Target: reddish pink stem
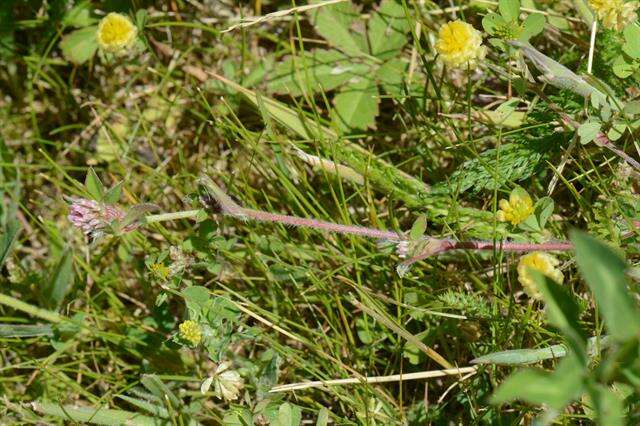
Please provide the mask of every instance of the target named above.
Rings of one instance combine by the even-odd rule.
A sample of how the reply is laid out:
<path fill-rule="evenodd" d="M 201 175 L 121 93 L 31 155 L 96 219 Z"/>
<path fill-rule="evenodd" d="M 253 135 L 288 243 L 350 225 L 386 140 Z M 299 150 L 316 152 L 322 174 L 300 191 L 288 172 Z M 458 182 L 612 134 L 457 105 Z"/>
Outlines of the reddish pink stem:
<path fill-rule="evenodd" d="M 214 182 L 208 178 L 203 178 L 203 182 L 210 190 L 213 197 L 218 204 L 214 206 L 210 205 L 212 200 L 206 200 L 205 204 L 219 209 L 222 213 L 240 218 L 266 222 L 279 223 L 292 226 L 303 227 L 329 232 L 357 235 L 377 239 L 388 240 L 400 244 L 405 244 L 409 241 L 405 236 L 396 232 L 358 226 L 338 224 L 319 220 L 279 214 L 244 208 L 239 205 L 232 199 Z M 433 255 L 456 249 L 487 250 L 499 250 L 516 252 L 537 251 L 561 251 L 573 249 L 573 245 L 567 241 L 540 243 L 492 242 L 488 241 L 464 241 L 458 242 L 448 239 L 439 239 L 425 236 L 428 242 L 421 253 L 401 264 L 407 266 Z"/>
<path fill-rule="evenodd" d="M 251 209 L 241 208 L 239 213 L 244 216 L 259 221 L 279 223 L 299 227 L 307 227 L 329 232 L 358 235 L 376 239 L 401 240 L 405 238 L 393 231 L 387 231 L 359 226 L 337 224 L 335 223 L 306 218 L 270 213 Z"/>
<path fill-rule="evenodd" d="M 451 249 L 465 249 L 488 250 L 492 250 L 496 248 L 503 251 L 517 252 L 538 251 L 564 251 L 573 249 L 573 243 L 566 241 L 551 242 L 543 243 L 526 243 L 504 242 L 500 242 L 496 244 L 492 242 L 478 241 L 467 241 L 465 242 L 453 242 Z"/>
<path fill-rule="evenodd" d="M 404 261 L 401 265 L 407 267 L 417 262 L 425 259 L 431 256 L 446 252 L 450 250 L 463 249 L 470 250 L 495 250 L 509 252 L 549 251 L 565 251 L 573 249 L 573 244 L 568 241 L 564 241 L 541 243 L 491 242 L 489 241 L 464 241 L 458 242 L 448 239 L 438 240 L 439 244 L 420 254 Z"/>

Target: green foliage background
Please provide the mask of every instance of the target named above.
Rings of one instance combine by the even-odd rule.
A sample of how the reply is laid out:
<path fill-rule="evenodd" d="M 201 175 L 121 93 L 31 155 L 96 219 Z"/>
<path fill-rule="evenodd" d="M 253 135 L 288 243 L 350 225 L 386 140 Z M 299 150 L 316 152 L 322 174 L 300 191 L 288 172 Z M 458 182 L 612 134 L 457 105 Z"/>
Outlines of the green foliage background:
<path fill-rule="evenodd" d="M 241 2 L 205 0 L 142 1 L 6 0 L 0 2 L 0 414 L 4 423 L 81 422 L 104 424 L 361 424 L 526 424 L 534 419 L 570 424 L 611 421 L 638 423 L 637 230 L 637 171 L 596 141 L 601 133 L 635 159 L 639 121 L 637 24 L 623 32 L 598 31 L 592 77 L 585 78 L 592 15 L 584 1 L 522 1 L 524 9 L 484 2 L 347 1 L 289 13 L 225 31 L 244 17 L 260 16 L 302 5 L 276 0 Z M 530 300 L 522 291 L 515 268 L 519 255 L 500 251 L 452 251 L 420 261 L 402 277 L 395 270 L 400 260 L 390 246 L 361 238 L 240 220 L 215 214 L 147 225 L 129 233 L 90 241 L 68 222 L 68 197 L 95 198 L 128 207 L 151 202 L 163 212 L 201 209 L 199 179 L 204 173 L 225 186 L 231 196 L 246 208 L 369 227 L 462 240 L 539 242 L 568 239 L 570 228 L 582 229 L 606 244 L 581 234 L 572 235 L 579 252 L 557 253 L 565 279 L 562 287 L 541 279 L 544 301 Z M 474 69 L 444 69 L 433 47 L 440 26 L 459 17 L 483 32 L 489 55 Z M 423 348 L 428 347 L 456 366 L 480 365 L 475 375 L 270 392 L 274 386 L 288 383 L 410 373 L 442 369 Z M 123 55 L 107 55 L 96 46 L 95 26 L 111 10 L 128 15 L 140 30 L 137 42 Z M 536 200 L 536 214 L 518 228 L 495 220 L 498 202 L 520 186 Z M 199 388 L 222 361 L 231 363 L 245 381 L 239 399 L 229 402 Z M 200 322 L 204 335 L 203 343 L 192 348 L 177 336 L 178 324 L 189 318 Z M 543 57 L 538 63 L 509 43 L 528 40 Z M 135 220 L 148 213 L 148 204 L 133 209 Z M 521 364 L 537 363 L 538 370 L 518 370 Z M 577 125 L 568 125 L 561 115 L 566 113 Z"/>

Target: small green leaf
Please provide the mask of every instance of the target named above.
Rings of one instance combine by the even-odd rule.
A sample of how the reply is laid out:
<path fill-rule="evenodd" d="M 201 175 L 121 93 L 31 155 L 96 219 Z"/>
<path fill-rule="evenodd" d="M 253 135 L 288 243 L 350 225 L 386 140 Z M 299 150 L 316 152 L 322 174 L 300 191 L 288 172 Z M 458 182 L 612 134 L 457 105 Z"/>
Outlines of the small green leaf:
<path fill-rule="evenodd" d="M 581 394 L 584 386 L 582 370 L 573 355 L 568 357 L 559 362 L 556 370 L 551 373 L 539 370 L 528 369 L 517 372 L 508 377 L 493 394 L 491 401 L 494 405 L 518 399 L 534 404 L 546 404 L 558 411 L 562 409 Z"/>
<path fill-rule="evenodd" d="M 601 123 L 593 121 L 587 121 L 579 126 L 577 130 L 581 145 L 582 144 L 586 144 L 594 140 L 598 135 L 601 131 Z"/>
<path fill-rule="evenodd" d="M 87 191 L 92 198 L 96 200 L 102 201 L 104 193 L 104 186 L 93 168 L 89 168 L 85 178 L 85 187 Z"/>
<path fill-rule="evenodd" d="M 536 282 L 545 303 L 545 312 L 550 322 L 559 329 L 560 329 L 567 339 L 569 346 L 580 361 L 585 367 L 587 362 L 586 345 L 586 340 L 579 322 L 580 311 L 578 305 L 566 289 L 549 278 L 533 269 L 531 273 Z"/>
<path fill-rule="evenodd" d="M 545 226 L 549 218 L 553 214 L 554 206 L 554 202 L 552 198 L 548 197 L 543 197 L 537 201 L 534 207 L 535 215 L 537 219 L 540 229 L 544 229 Z"/>
<path fill-rule="evenodd" d="M 614 60 L 612 65 L 612 69 L 615 75 L 620 78 L 626 78 L 633 74 L 636 70 L 636 66 L 632 63 L 626 61 L 623 55 L 618 55 Z"/>
<path fill-rule="evenodd" d="M 523 24 L 523 30 L 520 35 L 519 40 L 525 42 L 529 41 L 530 38 L 535 36 L 543 31 L 546 21 L 544 15 L 537 13 L 532 14 L 528 15 Z"/>
<path fill-rule="evenodd" d="M 97 26 L 90 26 L 76 30 L 64 36 L 60 43 L 60 47 L 65 58 L 69 61 L 77 65 L 79 65 L 91 59 L 97 50 L 98 46 L 96 36 Z"/>
<path fill-rule="evenodd" d="M 588 0 L 577 0 L 572 2 L 581 19 L 586 23 L 588 27 L 592 27 L 591 26 L 596 18 L 594 13 L 589 5 Z"/>
<path fill-rule="evenodd" d="M 526 198 L 530 198 L 530 196 L 526 190 L 520 186 L 515 186 L 512 190 L 509 196 L 513 196 L 522 199 Z"/>
<path fill-rule="evenodd" d="M 491 123 L 499 127 L 513 128 L 517 128 L 521 126 L 525 121 L 526 113 L 522 111 L 513 111 L 506 113 L 499 110 L 487 110 L 482 112 L 487 115 L 490 119 Z"/>
<path fill-rule="evenodd" d="M 65 297 L 73 285 L 74 280 L 73 269 L 73 252 L 69 249 L 63 252 L 61 259 L 58 262 L 49 280 L 49 285 L 46 293 L 49 305 L 56 308 L 60 307 Z"/>
<path fill-rule="evenodd" d="M 142 33 L 146 24 L 148 17 L 148 11 L 145 9 L 140 9 L 136 12 L 135 19 L 136 25 L 139 31 Z"/>
<path fill-rule="evenodd" d="M 329 417 L 329 411 L 326 407 L 322 407 L 319 411 L 316 423 L 316 426 L 326 426 L 328 425 Z"/>
<path fill-rule="evenodd" d="M 208 289 L 204 287 L 200 286 L 191 286 L 186 288 L 182 291 L 182 295 L 184 296 L 187 303 L 188 304 L 195 306 L 205 307 L 208 303 L 210 298 L 210 293 Z"/>
<path fill-rule="evenodd" d="M 339 127 L 346 131 L 356 130 L 364 130 L 375 125 L 375 119 L 379 112 L 378 108 L 379 96 L 376 84 L 365 78 L 361 78 L 356 82 L 354 82 L 342 88 L 340 92 L 334 99 L 335 107 L 333 111 L 333 116 L 335 121 Z"/>
<path fill-rule="evenodd" d="M 489 13 L 483 17 L 482 21 L 482 25 L 486 32 L 491 35 L 495 34 L 497 28 L 503 27 L 507 24 L 503 17 L 495 13 Z"/>
<path fill-rule="evenodd" d="M 238 406 L 234 406 L 226 412 L 223 418 L 222 423 L 223 426 L 251 426 L 255 425 L 253 415 L 250 410 L 243 407 Z"/>
<path fill-rule="evenodd" d="M 640 115 L 640 100 L 635 100 L 637 101 L 632 101 L 628 102 L 624 105 L 623 110 L 624 113 L 632 116 L 639 115 Z"/>
<path fill-rule="evenodd" d="M 522 222 L 518 224 L 518 228 L 519 228 L 526 231 L 535 232 L 539 232 L 543 230 L 540 225 L 538 221 L 538 219 L 536 215 L 533 214 L 528 217 Z"/>
<path fill-rule="evenodd" d="M 427 228 L 427 215 L 420 215 L 413 224 L 411 229 L 409 238 L 412 240 L 417 240 L 423 236 Z"/>
<path fill-rule="evenodd" d="M 625 42 L 622 49 L 626 54 L 635 59 L 640 59 L 640 28 L 637 24 L 633 24 L 627 26 L 623 31 Z"/>
<path fill-rule="evenodd" d="M 7 222 L 0 236 L 0 268 L 1 268 L 11 252 L 13 245 L 17 239 L 19 232 L 21 228 L 19 222 L 14 218 L 10 218 Z"/>
<path fill-rule="evenodd" d="M 300 425 L 302 419 L 301 410 L 298 406 L 295 406 L 285 401 L 278 409 L 277 426 L 296 426 Z"/>
<path fill-rule="evenodd" d="M 610 388 L 602 385 L 596 385 L 591 393 L 592 399 L 595 405 L 598 424 L 610 426 L 622 426 L 627 425 L 624 407 L 624 402 L 620 396 Z"/>
<path fill-rule="evenodd" d="M 140 224 L 144 223 L 144 219 L 147 214 L 160 208 L 157 205 L 149 203 L 142 203 L 133 206 L 129 208 L 124 218 L 121 223 L 117 224 L 120 228 L 115 230 L 118 231 L 127 226 L 135 224 Z"/>
<path fill-rule="evenodd" d="M 137 398 L 130 397 L 125 395 L 117 395 L 117 397 L 129 403 L 130 404 L 148 412 L 158 417 L 165 418 L 169 418 L 169 414 L 168 410 L 160 405 L 154 404 L 145 400 Z"/>
<path fill-rule="evenodd" d="M 359 13 L 355 7 L 351 2 L 342 2 L 336 4 L 325 6 L 315 10 L 312 14 L 312 22 L 317 32 L 329 42 L 333 46 L 350 55 L 360 56 L 368 52 L 366 40 L 364 33 L 364 26 Z M 359 30 L 355 28 L 359 23 L 361 27 Z"/>
<path fill-rule="evenodd" d="M 607 329 L 612 338 L 619 340 L 627 340 L 640 335 L 640 314 L 632 297 L 628 292 L 625 274 L 626 264 L 611 249 L 601 242 L 588 235 L 574 230 L 571 234 L 571 240 L 575 245 L 577 265 L 580 271 L 592 292 L 602 314 Z"/>
<path fill-rule="evenodd" d="M 312 93 L 332 90 L 346 83 L 351 79 L 365 76 L 371 72 L 371 68 L 369 64 L 353 62 L 346 54 L 336 50 L 326 50 L 316 49 L 296 57 L 289 56 L 279 62 L 271 73 L 271 77 L 268 83 L 268 88 L 275 93 L 299 96 L 308 91 Z"/>
<path fill-rule="evenodd" d="M 599 112 L 600 118 L 602 122 L 608 122 L 611 118 L 613 112 L 611 107 L 608 102 L 605 102 L 600 104 L 600 108 Z"/>
<path fill-rule="evenodd" d="M 155 426 L 161 423 L 152 417 L 142 415 L 138 413 L 121 410 L 103 408 L 86 406 L 80 407 L 76 407 L 72 405 L 61 405 L 60 403 L 40 402 L 34 402 L 32 406 L 34 410 L 40 413 L 60 418 L 60 419 L 82 424 L 89 423 L 104 425 L 122 425 L 124 424 L 132 426 Z"/>
<path fill-rule="evenodd" d="M 141 377 L 140 381 L 145 388 L 160 400 L 166 401 L 173 407 L 180 407 L 181 403 L 180 399 L 174 393 L 157 375 L 153 374 L 145 374 Z"/>
<path fill-rule="evenodd" d="M 520 0 L 499 0 L 499 11 L 503 18 L 507 21 L 514 21 L 518 19 L 520 12 Z"/>
<path fill-rule="evenodd" d="M 383 89 L 386 94 L 390 95 L 400 100 L 404 100 L 404 87 L 403 83 L 405 79 L 409 65 L 409 62 L 401 58 L 392 58 L 379 67 L 376 73 L 376 77 L 381 84 Z"/>
<path fill-rule="evenodd" d="M 612 141 L 614 141 L 618 140 L 622 136 L 625 131 L 627 126 L 624 122 L 616 122 L 618 123 L 614 123 L 607 133 L 607 137 Z"/>
<path fill-rule="evenodd" d="M 370 49 L 372 54 L 382 59 L 385 59 L 397 56 L 398 53 L 407 42 L 406 33 L 409 29 L 409 24 L 406 18 L 404 8 L 394 0 L 383 0 L 379 8 L 373 15 L 369 22 L 368 33 Z"/>
<path fill-rule="evenodd" d="M 121 181 L 108 190 L 104 195 L 103 200 L 105 203 L 112 204 L 116 204 L 119 202 L 121 195 L 123 184 L 123 182 Z"/>
<path fill-rule="evenodd" d="M 89 1 L 82 1 L 68 11 L 65 15 L 62 21 L 64 25 L 77 28 L 81 28 L 89 26 L 96 23 L 98 20 L 92 17 L 90 11 L 90 7 L 91 5 Z"/>

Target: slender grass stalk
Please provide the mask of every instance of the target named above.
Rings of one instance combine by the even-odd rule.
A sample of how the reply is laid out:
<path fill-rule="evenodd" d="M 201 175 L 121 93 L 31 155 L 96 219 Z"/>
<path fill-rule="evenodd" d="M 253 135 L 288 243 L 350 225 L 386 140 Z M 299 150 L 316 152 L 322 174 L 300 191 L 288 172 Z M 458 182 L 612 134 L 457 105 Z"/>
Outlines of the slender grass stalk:
<path fill-rule="evenodd" d="M 0 304 L 26 313 L 34 317 L 39 318 L 54 323 L 58 323 L 63 321 L 64 317 L 54 312 L 36 307 L 32 305 L 12 297 L 4 294 L 0 294 Z"/>
<path fill-rule="evenodd" d="M 435 378 L 453 375 L 474 374 L 477 372 L 477 367 L 464 367 L 460 368 L 455 368 L 417 372 L 402 374 L 397 374 L 385 376 L 377 376 L 358 378 L 352 378 L 304 382 L 282 385 L 274 387 L 269 391 L 273 393 L 283 392 L 328 386 L 359 384 L 366 384 L 383 383 Z"/>
<path fill-rule="evenodd" d="M 595 44 L 597 29 L 597 19 L 594 19 L 592 25 L 591 30 L 590 41 L 590 45 L 588 57 L 587 73 L 592 74 L 593 59 L 594 55 L 595 48 Z"/>

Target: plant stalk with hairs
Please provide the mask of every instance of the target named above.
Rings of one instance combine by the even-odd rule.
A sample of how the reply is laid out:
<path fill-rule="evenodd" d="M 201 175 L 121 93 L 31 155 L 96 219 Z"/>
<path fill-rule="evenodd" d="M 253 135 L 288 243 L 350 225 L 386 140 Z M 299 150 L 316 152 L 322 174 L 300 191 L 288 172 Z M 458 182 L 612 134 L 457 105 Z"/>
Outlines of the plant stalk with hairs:
<path fill-rule="evenodd" d="M 423 259 L 453 250 L 474 250 L 514 252 L 549 251 L 568 251 L 574 247 L 570 241 L 553 241 L 541 243 L 500 241 L 496 242 L 476 240 L 458 241 L 448 238 L 438 238 L 426 235 L 414 241 L 403 233 L 353 225 L 346 225 L 309 218 L 267 212 L 242 207 L 237 203 L 218 185 L 210 177 L 202 177 L 199 182 L 207 191 L 200 199 L 206 211 L 216 214 L 260 222 L 268 222 L 317 230 L 323 232 L 360 236 L 395 245 L 399 256 L 406 259 L 398 267 L 398 271 L 401 275 L 413 264 Z M 89 200 L 73 199 L 71 221 L 89 235 L 93 234 L 92 224 L 97 227 L 96 231 L 104 231 L 108 224 L 106 219 L 117 221 L 125 217 L 124 213 L 107 215 L 99 212 L 101 207 L 105 212 L 120 211 L 118 206 L 101 205 L 92 201 L 92 210 L 77 208 L 76 203 L 86 204 Z M 121 226 L 117 223 L 110 223 L 111 228 L 123 233 L 132 231 L 142 225 L 165 221 L 184 219 L 195 219 L 202 214 L 202 209 L 190 210 L 141 216 L 138 223 Z"/>
<path fill-rule="evenodd" d="M 452 239 L 425 236 L 414 242 L 402 233 L 360 226 L 344 225 L 320 220 L 266 212 L 242 207 L 229 197 L 225 191 L 208 177 L 203 177 L 200 182 L 208 189 L 208 195 L 201 199 L 208 209 L 213 209 L 220 214 L 234 217 L 244 220 L 252 220 L 260 222 L 270 222 L 334 233 L 355 235 L 395 244 L 399 256 L 404 258 L 411 254 L 409 258 L 403 261 L 398 267 L 398 271 L 401 275 L 413 264 L 421 260 L 452 250 L 500 250 L 510 252 L 550 251 L 566 251 L 574 248 L 570 241 L 558 241 L 542 243 L 501 242 L 481 241 L 456 241 Z"/>

